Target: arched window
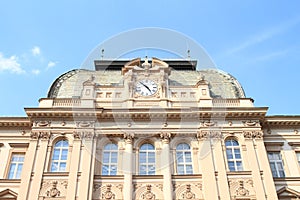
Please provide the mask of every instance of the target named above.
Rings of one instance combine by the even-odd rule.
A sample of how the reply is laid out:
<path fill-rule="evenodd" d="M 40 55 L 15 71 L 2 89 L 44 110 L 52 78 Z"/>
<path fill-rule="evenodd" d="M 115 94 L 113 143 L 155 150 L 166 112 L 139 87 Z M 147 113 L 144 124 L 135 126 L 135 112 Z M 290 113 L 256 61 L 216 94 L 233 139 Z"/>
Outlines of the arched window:
<path fill-rule="evenodd" d="M 115 144 L 112 143 L 105 145 L 103 152 L 102 165 L 102 175 L 116 175 L 117 173 L 118 152 L 118 146 Z"/>
<path fill-rule="evenodd" d="M 155 149 L 153 145 L 151 144 L 144 144 L 140 147 L 139 152 L 139 174 L 142 175 L 155 175 Z"/>
<path fill-rule="evenodd" d="M 185 143 L 181 143 L 177 145 L 176 150 L 177 171 L 177 174 L 181 175 L 186 174 L 191 174 L 193 173 L 192 160 L 191 153 L 191 149 L 189 145 Z"/>
<path fill-rule="evenodd" d="M 63 139 L 64 140 L 60 140 L 55 143 L 52 154 L 51 166 L 50 171 L 53 172 L 65 172 L 66 170 L 68 154 L 68 151 L 69 145 L 67 140 Z"/>
<path fill-rule="evenodd" d="M 230 171 L 242 171 L 243 169 L 241 156 L 239 144 L 236 140 L 232 139 L 229 139 L 225 141 L 226 151 L 228 166 Z"/>

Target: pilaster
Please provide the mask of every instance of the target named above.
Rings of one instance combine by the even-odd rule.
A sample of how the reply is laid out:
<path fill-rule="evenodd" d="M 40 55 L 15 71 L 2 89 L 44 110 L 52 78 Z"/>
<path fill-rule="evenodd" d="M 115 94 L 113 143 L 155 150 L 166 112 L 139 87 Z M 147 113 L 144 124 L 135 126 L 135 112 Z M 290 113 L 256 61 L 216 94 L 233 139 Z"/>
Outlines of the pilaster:
<path fill-rule="evenodd" d="M 133 159 L 133 148 L 132 143 L 134 138 L 134 134 L 132 133 L 125 133 L 124 135 L 125 145 L 125 149 L 123 157 L 123 166 L 122 164 L 123 170 L 122 168 L 124 175 L 124 188 L 123 190 L 124 200 L 132 200 L 133 198 L 133 188 L 132 181 L 133 165 L 132 167 Z"/>
<path fill-rule="evenodd" d="M 172 178 L 171 173 L 170 151 L 170 147 L 169 142 L 170 142 L 171 134 L 169 133 L 163 132 L 165 133 L 161 133 L 160 136 L 162 140 L 162 150 L 160 160 L 161 158 L 161 171 L 163 175 L 163 189 L 164 199 L 167 200 L 172 200 L 173 194 Z"/>

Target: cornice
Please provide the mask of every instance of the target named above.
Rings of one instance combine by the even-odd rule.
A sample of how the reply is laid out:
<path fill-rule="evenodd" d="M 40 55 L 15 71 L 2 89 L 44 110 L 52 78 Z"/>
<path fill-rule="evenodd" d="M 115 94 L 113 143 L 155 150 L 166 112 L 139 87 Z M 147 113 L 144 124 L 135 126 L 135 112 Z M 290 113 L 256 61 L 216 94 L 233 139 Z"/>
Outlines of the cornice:
<path fill-rule="evenodd" d="M 197 107 L 193 108 L 162 108 L 158 109 L 148 108 L 129 108 L 131 109 L 123 108 L 110 109 L 96 108 L 30 108 L 25 109 L 28 116 L 31 120 L 38 118 L 65 118 L 63 119 L 72 118 L 96 118 L 104 120 L 109 120 L 116 119 L 120 120 L 125 119 L 123 120 L 131 119 L 144 121 L 142 120 L 165 119 L 173 120 L 184 119 L 200 119 L 209 118 L 250 119 L 263 119 L 265 116 L 268 108 L 264 107 L 247 107 L 225 108 L 206 107 L 204 108 Z"/>
<path fill-rule="evenodd" d="M 30 128 L 32 125 L 32 124 L 29 118 L 27 117 L 0 117 L 0 128 L 3 127 L 26 127 Z"/>
<path fill-rule="evenodd" d="M 299 115 L 291 116 L 282 115 L 277 115 L 275 116 L 266 116 L 263 124 L 266 126 L 272 127 L 283 126 L 300 126 L 300 117 Z"/>

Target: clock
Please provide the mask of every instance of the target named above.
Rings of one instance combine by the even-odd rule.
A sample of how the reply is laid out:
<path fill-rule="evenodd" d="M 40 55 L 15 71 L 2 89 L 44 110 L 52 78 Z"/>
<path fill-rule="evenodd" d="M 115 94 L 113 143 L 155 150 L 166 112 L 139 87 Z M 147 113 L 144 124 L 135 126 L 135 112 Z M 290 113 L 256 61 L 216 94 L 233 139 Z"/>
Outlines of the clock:
<path fill-rule="evenodd" d="M 152 80 L 148 79 L 143 79 L 145 80 L 140 80 L 136 83 L 135 87 L 135 91 L 139 94 L 143 96 L 151 96 L 155 94 L 158 90 L 158 86 L 157 83 Z"/>

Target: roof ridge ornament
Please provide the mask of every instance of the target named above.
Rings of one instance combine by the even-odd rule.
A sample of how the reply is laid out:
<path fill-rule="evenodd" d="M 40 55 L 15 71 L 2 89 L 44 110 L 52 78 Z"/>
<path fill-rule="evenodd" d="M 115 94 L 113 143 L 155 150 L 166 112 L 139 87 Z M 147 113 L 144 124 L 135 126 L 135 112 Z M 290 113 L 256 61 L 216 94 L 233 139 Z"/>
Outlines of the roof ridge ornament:
<path fill-rule="evenodd" d="M 146 69 L 147 71 L 151 66 L 152 65 L 148 62 L 148 58 L 146 55 L 144 63 L 143 62 L 142 67 Z"/>

